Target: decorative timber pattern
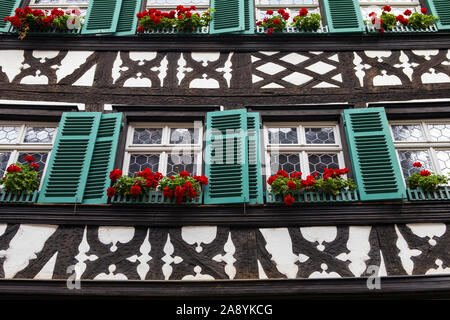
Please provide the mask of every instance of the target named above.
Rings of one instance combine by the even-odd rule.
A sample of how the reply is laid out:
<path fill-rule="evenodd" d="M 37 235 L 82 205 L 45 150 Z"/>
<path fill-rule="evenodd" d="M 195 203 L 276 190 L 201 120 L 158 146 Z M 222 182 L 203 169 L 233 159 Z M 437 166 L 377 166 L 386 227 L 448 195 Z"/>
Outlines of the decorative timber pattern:
<path fill-rule="evenodd" d="M 324 52 L 316 51 L 281 52 L 272 51 L 236 52 L 170 52 L 110 51 L 50 51 L 28 50 L 0 50 L 0 83 L 3 89 L 2 99 L 22 99 L 27 92 L 35 99 L 84 103 L 151 104 L 193 104 L 237 105 L 259 103 L 270 103 L 267 97 L 277 97 L 278 104 L 288 103 L 347 102 L 351 103 L 419 98 L 450 98 L 450 51 L 446 49 L 435 50 L 359 51 Z"/>
<path fill-rule="evenodd" d="M 450 226 L 443 223 L 426 224 L 407 224 L 367 226 L 264 228 L 191 227 L 171 228 L 34 225 L 0 224 L 0 277 L 8 279 L 68 279 L 123 280 L 191 280 L 297 278 L 332 278 L 370 276 L 376 269 L 378 276 L 446 274 L 450 273 Z"/>

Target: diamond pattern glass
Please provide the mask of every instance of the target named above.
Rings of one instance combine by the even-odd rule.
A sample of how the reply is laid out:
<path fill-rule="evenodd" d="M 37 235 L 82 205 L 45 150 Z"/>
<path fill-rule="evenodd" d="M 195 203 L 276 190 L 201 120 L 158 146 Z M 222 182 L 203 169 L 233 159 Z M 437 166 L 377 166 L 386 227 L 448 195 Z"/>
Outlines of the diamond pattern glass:
<path fill-rule="evenodd" d="M 133 144 L 161 144 L 162 142 L 162 128 L 134 128 Z"/>
<path fill-rule="evenodd" d="M 432 141 L 450 141 L 450 124 L 429 124 L 428 127 Z"/>
<path fill-rule="evenodd" d="M 168 154 L 168 158 L 167 169 L 166 175 L 171 176 L 169 175 L 174 175 L 178 174 L 182 171 L 186 171 L 193 175 L 197 174 L 196 169 L 196 159 L 195 155 L 191 154 Z"/>
<path fill-rule="evenodd" d="M 333 144 L 335 143 L 335 139 L 334 132 L 333 128 L 305 128 L 306 143 L 309 144 Z"/>
<path fill-rule="evenodd" d="M 13 143 L 17 141 L 19 130 L 20 132 L 20 127 L 16 126 L 0 126 L 0 143 Z"/>
<path fill-rule="evenodd" d="M 429 152 L 425 150 L 399 150 L 398 153 L 403 174 L 405 178 L 409 176 L 415 172 L 419 172 L 424 169 L 433 170 L 431 163 Z M 422 166 L 421 168 L 412 167 L 414 162 L 421 162 Z"/>
<path fill-rule="evenodd" d="M 198 131 L 193 128 L 171 128 L 170 135 L 170 144 L 197 144 L 198 142 Z"/>
<path fill-rule="evenodd" d="M 30 155 L 33 156 L 35 161 L 33 161 L 39 165 L 38 173 L 39 172 L 41 176 L 45 168 L 45 165 L 48 157 L 48 153 L 34 153 L 26 152 L 24 153 L 19 153 L 18 162 L 22 164 L 26 164 L 25 157 L 26 155 Z"/>
<path fill-rule="evenodd" d="M 10 157 L 10 153 L 6 152 L 1 152 L 0 155 L 0 177 L 3 177 L 4 174 Z"/>
<path fill-rule="evenodd" d="M 394 139 L 394 141 L 403 142 L 409 142 L 424 141 L 424 137 L 421 126 L 419 125 L 391 125 Z"/>
<path fill-rule="evenodd" d="M 440 169 L 442 174 L 447 175 L 450 173 L 450 150 L 436 150 L 436 155 L 438 160 L 439 166 Z"/>
<path fill-rule="evenodd" d="M 269 128 L 268 131 L 269 139 L 269 143 L 272 144 L 298 144 L 297 129 L 295 128 Z"/>
<path fill-rule="evenodd" d="M 335 169 L 339 169 L 339 165 L 338 156 L 337 154 L 327 153 L 328 154 L 323 153 L 325 154 L 308 154 L 309 167 L 310 171 L 311 174 L 318 173 L 322 176 L 323 176 L 324 170 L 326 168 Z"/>
<path fill-rule="evenodd" d="M 158 170 L 159 164 L 160 154 L 131 154 L 130 158 L 129 171 L 129 176 L 135 177 L 137 172 L 139 172 L 147 168 L 148 168 L 153 172 L 157 172 Z"/>
<path fill-rule="evenodd" d="M 289 174 L 296 172 L 301 171 L 300 160 L 299 154 L 290 154 L 284 153 L 282 154 L 272 154 L 270 155 L 270 159 L 271 175 L 277 174 L 276 173 L 280 170 L 284 170 Z"/>
<path fill-rule="evenodd" d="M 48 127 L 27 127 L 26 132 L 24 139 L 24 142 L 29 143 L 51 143 L 55 134 L 56 128 Z"/>

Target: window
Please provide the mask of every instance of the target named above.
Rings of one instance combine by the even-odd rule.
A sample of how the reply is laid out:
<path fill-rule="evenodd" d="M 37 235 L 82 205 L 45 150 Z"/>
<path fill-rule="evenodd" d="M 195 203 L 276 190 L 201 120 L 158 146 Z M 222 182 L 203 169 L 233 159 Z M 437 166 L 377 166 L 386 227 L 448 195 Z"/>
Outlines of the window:
<path fill-rule="evenodd" d="M 73 9 L 77 8 L 80 9 L 81 16 L 85 16 L 87 11 L 90 0 L 31 0 L 30 7 L 39 9 L 44 10 L 50 10 L 54 8 L 65 9 Z"/>
<path fill-rule="evenodd" d="M 420 13 L 420 4 L 419 0 L 359 0 L 360 6 L 361 6 L 362 16 L 364 20 L 370 20 L 369 15 L 371 12 L 375 12 L 381 14 L 383 6 L 387 5 L 391 6 L 392 10 L 391 13 L 396 15 L 403 14 L 406 9 L 411 9 L 409 10 L 417 9 Z"/>
<path fill-rule="evenodd" d="M 147 0 L 147 8 L 156 8 L 162 11 L 168 11 L 175 10 L 178 5 L 182 5 L 186 7 L 195 6 L 197 10 L 192 12 L 198 12 L 200 13 L 208 9 L 210 4 L 208 0 Z"/>
<path fill-rule="evenodd" d="M 428 121 L 408 121 L 390 122 L 391 129 L 395 147 L 397 152 L 400 165 L 405 178 L 415 172 L 425 169 L 441 174 L 447 175 L 450 171 L 450 120 L 444 121 L 430 120 Z M 423 168 L 416 168 L 412 167 L 413 163 L 417 161 L 422 162 Z"/>
<path fill-rule="evenodd" d="M 0 178 L 4 175 L 6 169 L 9 165 L 17 162 L 22 163 L 26 163 L 24 159 L 27 154 L 31 155 L 35 158 L 35 162 L 39 165 L 40 176 L 42 177 L 45 171 L 46 163 L 56 135 L 57 125 L 54 123 L 26 123 L 26 124 L 14 122 L 0 122 Z"/>
<path fill-rule="evenodd" d="M 154 123 L 146 123 L 148 124 L 136 123 L 130 124 L 127 137 L 127 142 L 123 172 L 132 176 L 143 169 L 148 168 L 154 172 L 160 172 L 166 175 L 175 175 L 182 171 L 187 171 L 192 175 L 197 175 L 201 174 L 202 158 L 202 127 L 201 122 L 189 123 L 172 123 L 168 124 Z"/>
<path fill-rule="evenodd" d="M 274 175 L 278 170 L 284 170 L 289 173 L 301 171 L 305 177 L 316 172 L 322 175 L 325 168 L 344 168 L 344 162 L 338 127 L 336 123 L 264 123 L 264 130 L 265 151 L 266 167 L 266 176 Z"/>
<path fill-rule="evenodd" d="M 297 16 L 301 8 L 307 8 L 310 13 L 320 13 L 319 4 L 319 0 L 255 0 L 256 6 L 256 21 L 263 20 L 267 16 L 266 11 L 269 10 L 280 9 L 280 8 L 284 9 L 289 13 L 290 17 L 289 21 L 292 22 L 293 17 Z"/>

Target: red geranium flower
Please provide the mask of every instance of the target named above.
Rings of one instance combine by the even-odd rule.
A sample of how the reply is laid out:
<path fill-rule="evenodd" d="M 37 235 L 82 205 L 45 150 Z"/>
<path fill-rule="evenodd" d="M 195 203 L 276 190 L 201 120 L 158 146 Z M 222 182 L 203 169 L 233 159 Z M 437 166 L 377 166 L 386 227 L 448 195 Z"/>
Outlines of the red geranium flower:
<path fill-rule="evenodd" d="M 270 35 L 273 33 L 274 29 L 272 28 L 268 28 L 267 34 L 268 33 Z"/>
<path fill-rule="evenodd" d="M 289 181 L 287 182 L 287 186 L 290 190 L 294 190 L 296 187 L 296 186 L 295 182 L 291 181 Z"/>
<path fill-rule="evenodd" d="M 412 13 L 413 12 L 409 9 L 408 9 L 404 11 L 404 13 L 406 16 L 410 16 Z"/>
<path fill-rule="evenodd" d="M 413 165 L 413 167 L 422 167 L 422 166 L 421 162 L 414 162 Z"/>
<path fill-rule="evenodd" d="M 141 192 L 141 187 L 137 185 L 133 185 L 131 188 L 130 193 L 133 195 L 139 195 Z"/>
<path fill-rule="evenodd" d="M 295 200 L 292 196 L 288 195 L 284 198 L 285 205 L 286 204 L 288 206 L 292 206 L 292 204 L 293 204 Z"/>
<path fill-rule="evenodd" d="M 167 187 L 166 186 L 163 190 L 163 195 L 167 198 L 172 198 L 173 194 L 173 190 L 172 190 Z"/>
<path fill-rule="evenodd" d="M 279 8 L 278 13 L 281 15 L 285 14 L 285 10 L 284 9 L 280 9 Z"/>
<path fill-rule="evenodd" d="M 421 13 L 426 15 L 427 13 L 428 15 L 428 10 L 425 8 L 421 8 Z"/>
<path fill-rule="evenodd" d="M 110 172 L 109 177 L 112 181 L 114 181 L 121 177 L 122 175 L 122 171 L 118 169 L 115 169 Z"/>
<path fill-rule="evenodd" d="M 388 12 L 392 11 L 391 10 L 391 7 L 388 5 L 386 5 L 382 7 L 382 10 Z"/>
<path fill-rule="evenodd" d="M 115 195 L 116 191 L 116 188 L 110 187 L 108 187 L 107 191 L 107 195 L 110 199 L 111 198 Z"/>
<path fill-rule="evenodd" d="M 31 166 L 31 168 L 33 168 L 37 170 L 39 169 L 39 165 L 36 163 L 32 163 Z"/>
<path fill-rule="evenodd" d="M 281 20 L 279 19 L 274 19 L 273 22 L 274 25 L 276 25 L 280 24 Z"/>
<path fill-rule="evenodd" d="M 271 10 L 267 10 L 266 13 L 268 15 L 272 15 L 273 13 L 273 11 Z"/>
<path fill-rule="evenodd" d="M 181 171 L 179 175 L 181 176 L 179 177 L 185 177 L 190 175 L 189 172 L 185 171 Z"/>
<path fill-rule="evenodd" d="M 12 164 L 13 165 L 11 165 L 7 168 L 7 172 L 9 173 L 20 172 L 21 170 L 21 168 L 17 166 Z"/>
<path fill-rule="evenodd" d="M 34 160 L 35 160 L 33 156 L 29 155 L 26 155 L 24 159 L 26 161 L 30 163 L 34 162 Z"/>
<path fill-rule="evenodd" d="M 277 173 L 277 175 L 280 175 L 284 177 L 288 178 L 289 176 L 286 171 L 282 170 L 279 170 Z"/>
<path fill-rule="evenodd" d="M 299 12 L 299 15 L 302 17 L 306 16 L 308 14 L 308 10 L 306 8 L 302 8 Z"/>
<path fill-rule="evenodd" d="M 422 170 L 420 173 L 420 175 L 424 177 L 432 175 L 431 174 L 431 172 L 427 170 Z"/>

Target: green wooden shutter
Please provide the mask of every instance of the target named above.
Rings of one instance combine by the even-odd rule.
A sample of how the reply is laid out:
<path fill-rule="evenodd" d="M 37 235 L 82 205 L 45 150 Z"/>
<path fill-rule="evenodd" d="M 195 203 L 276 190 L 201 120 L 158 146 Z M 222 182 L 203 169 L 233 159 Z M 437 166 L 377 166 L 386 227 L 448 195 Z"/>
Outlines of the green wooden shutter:
<path fill-rule="evenodd" d="M 347 32 L 358 33 L 362 33 L 364 30 L 364 25 L 358 0 L 324 0 L 322 1 L 325 14 L 328 28 L 329 32 L 336 33 Z"/>
<path fill-rule="evenodd" d="M 117 26 L 115 35 L 132 35 L 136 33 L 138 19 L 137 18 L 137 13 L 139 12 L 141 5 L 141 0 L 122 0 L 119 18 Z"/>
<path fill-rule="evenodd" d="M 211 0 L 211 8 L 215 9 L 215 12 L 213 14 L 213 18 L 210 24 L 210 34 L 215 34 L 228 33 L 238 31 L 243 31 L 245 28 L 245 19 L 244 0 Z"/>
<path fill-rule="evenodd" d="M 254 34 L 255 32 L 255 17 L 254 0 L 244 0 L 244 31 L 243 31 L 239 33 L 246 34 Z"/>
<path fill-rule="evenodd" d="M 14 14 L 14 10 L 18 7 L 20 6 L 22 0 L 0 0 L 0 32 L 8 32 L 11 26 L 9 22 L 5 22 L 3 18 L 11 16 Z"/>
<path fill-rule="evenodd" d="M 406 193 L 400 168 L 398 162 L 387 119 L 384 108 L 367 108 L 363 109 L 350 109 L 344 111 L 344 123 L 353 167 L 353 171 L 360 195 L 361 201 L 372 200 L 400 200 L 406 198 Z"/>
<path fill-rule="evenodd" d="M 245 109 L 227 111 L 211 112 L 207 113 L 206 134 L 206 142 L 205 173 L 209 179 L 209 183 L 205 189 L 204 204 L 242 203 L 249 201 L 248 149 L 247 142 L 247 114 Z"/>
<path fill-rule="evenodd" d="M 259 113 L 247 113 L 248 146 L 249 180 L 249 204 L 255 204 L 257 203 L 262 204 L 264 203 L 262 175 L 261 169 L 262 170 L 261 160 L 260 131 L 261 126 Z"/>
<path fill-rule="evenodd" d="M 101 113 L 97 112 L 70 112 L 63 114 L 58 130 L 41 191 L 38 202 L 45 203 L 81 203 L 82 201 L 87 178 L 101 117 Z"/>
<path fill-rule="evenodd" d="M 116 30 L 119 18 L 122 0 L 90 0 L 89 6 L 87 11 L 86 18 L 85 22 L 82 29 L 82 34 L 114 33 Z"/>
<path fill-rule="evenodd" d="M 433 15 L 438 17 L 440 18 L 437 23 L 439 31 L 440 30 L 450 30 L 450 1 L 448 0 L 427 0 L 429 10 L 430 10 Z"/>
<path fill-rule="evenodd" d="M 96 204 L 107 203 L 107 199 L 106 190 L 110 184 L 109 173 L 114 167 L 118 142 L 122 120 L 122 113 L 114 113 L 112 114 L 102 114 L 100 122 L 91 162 L 89 168 L 86 185 L 83 198 L 83 203 L 88 204 Z"/>

